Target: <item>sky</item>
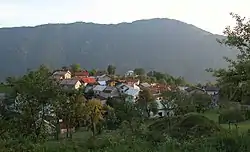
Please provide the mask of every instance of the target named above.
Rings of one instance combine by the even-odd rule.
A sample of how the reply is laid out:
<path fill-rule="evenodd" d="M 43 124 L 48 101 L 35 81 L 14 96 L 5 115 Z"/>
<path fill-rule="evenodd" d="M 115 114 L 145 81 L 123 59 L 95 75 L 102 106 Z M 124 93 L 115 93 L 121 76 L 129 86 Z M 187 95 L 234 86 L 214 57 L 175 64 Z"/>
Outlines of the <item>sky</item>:
<path fill-rule="evenodd" d="M 51 23 L 68 23 L 81 21 L 107 24 L 113 23 L 114 24 L 122 22 L 130 22 L 141 19 L 160 18 L 165 18 L 176 19 L 191 24 L 215 34 L 222 34 L 224 28 L 228 25 L 233 25 L 234 22 L 229 14 L 231 12 L 250 18 L 250 0 L 0 0 L 0 27 L 34 26 L 37 25 Z"/>

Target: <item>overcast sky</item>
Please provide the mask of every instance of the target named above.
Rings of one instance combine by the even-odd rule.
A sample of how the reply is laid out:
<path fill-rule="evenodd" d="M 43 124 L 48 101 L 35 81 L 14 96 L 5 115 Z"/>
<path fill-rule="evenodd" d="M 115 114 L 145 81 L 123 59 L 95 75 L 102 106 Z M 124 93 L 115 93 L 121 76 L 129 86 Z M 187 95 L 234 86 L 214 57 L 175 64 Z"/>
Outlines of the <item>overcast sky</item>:
<path fill-rule="evenodd" d="M 237 13 L 246 17 L 250 17 L 250 0 L 0 0 L 0 27 L 29 26 L 50 23 L 66 23 L 79 21 L 101 23 L 112 23 L 129 22 L 140 19 L 159 18 L 170 18 L 180 20 L 189 23 L 216 34 L 221 34 L 225 26 L 234 23 L 229 14 L 231 12 Z"/>

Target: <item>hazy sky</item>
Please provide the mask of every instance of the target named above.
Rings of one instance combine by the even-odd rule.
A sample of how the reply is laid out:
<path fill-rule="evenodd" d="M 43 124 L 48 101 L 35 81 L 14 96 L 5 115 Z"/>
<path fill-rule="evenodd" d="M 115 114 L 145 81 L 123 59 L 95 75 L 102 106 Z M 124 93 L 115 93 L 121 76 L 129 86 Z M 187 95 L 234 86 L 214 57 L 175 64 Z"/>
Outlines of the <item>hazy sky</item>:
<path fill-rule="evenodd" d="M 170 18 L 180 20 L 199 27 L 213 33 L 221 34 L 225 26 L 233 23 L 233 21 L 229 15 L 229 12 L 234 12 L 246 17 L 250 17 L 250 0 L 0 0 L 0 27 L 26 26 L 30 26 L 48 23 L 66 23 L 79 21 L 101 23 L 112 23 L 129 22 L 140 19 L 159 18 Z"/>

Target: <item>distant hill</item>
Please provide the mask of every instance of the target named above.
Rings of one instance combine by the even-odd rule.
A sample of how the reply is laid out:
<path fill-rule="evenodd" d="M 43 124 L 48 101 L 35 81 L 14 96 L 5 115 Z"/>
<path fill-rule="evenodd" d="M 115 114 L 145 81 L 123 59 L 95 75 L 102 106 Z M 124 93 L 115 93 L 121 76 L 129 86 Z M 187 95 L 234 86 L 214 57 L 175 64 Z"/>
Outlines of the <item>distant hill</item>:
<path fill-rule="evenodd" d="M 75 63 L 81 64 L 84 68 L 89 69 L 96 68 L 101 69 L 106 68 L 109 63 L 115 65 L 120 73 L 130 69 L 142 67 L 148 70 L 157 70 L 171 74 L 175 76 L 184 76 L 188 81 L 195 82 L 203 82 L 207 80 L 212 80 L 212 76 L 204 71 L 206 68 L 215 67 L 225 67 L 226 64 L 222 58 L 224 56 L 233 56 L 233 52 L 221 46 L 216 42 L 216 38 L 222 38 L 222 36 L 212 34 L 196 27 L 176 20 L 166 19 L 152 19 L 148 20 L 141 20 L 130 23 L 125 23 L 106 25 L 90 23 L 52 24 L 30 27 L 4 28 L 0 29 L 0 80 L 3 80 L 5 77 L 19 75 L 25 73 L 28 68 L 32 69 L 37 67 L 41 64 L 45 64 L 51 68 L 56 68 Z"/>

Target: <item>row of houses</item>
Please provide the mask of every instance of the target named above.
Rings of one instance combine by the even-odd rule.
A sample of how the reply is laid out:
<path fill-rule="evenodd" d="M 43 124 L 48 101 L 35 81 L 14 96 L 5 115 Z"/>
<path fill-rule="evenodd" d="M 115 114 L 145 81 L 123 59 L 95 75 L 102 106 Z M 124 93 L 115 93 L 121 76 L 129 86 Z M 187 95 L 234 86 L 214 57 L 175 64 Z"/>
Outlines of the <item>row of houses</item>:
<path fill-rule="evenodd" d="M 121 95 L 125 95 L 125 100 L 128 102 L 132 102 L 132 103 L 136 102 L 139 98 L 139 94 L 141 90 L 146 88 L 150 90 L 153 95 L 155 96 L 156 102 L 158 105 L 160 113 L 158 116 L 162 116 L 166 115 L 161 110 L 166 109 L 166 105 L 163 105 L 163 98 L 161 97 L 161 93 L 165 91 L 170 91 L 174 88 L 170 86 L 165 84 L 153 83 L 150 84 L 145 82 L 141 83 L 138 79 L 129 78 L 127 77 L 124 79 L 113 79 L 107 75 L 106 74 L 100 75 L 94 76 L 96 77 L 90 76 L 88 75 L 86 71 L 80 72 L 75 73 L 73 77 L 69 71 L 56 71 L 53 75 L 54 78 L 57 78 L 62 86 L 66 89 L 79 89 L 82 85 L 84 88 L 84 93 L 87 94 L 91 92 L 93 95 L 90 97 L 95 98 L 96 98 L 101 100 L 102 104 L 106 104 L 107 99 L 112 98 L 120 97 Z M 132 71 L 128 71 L 125 76 L 130 76 L 134 73 Z"/>

